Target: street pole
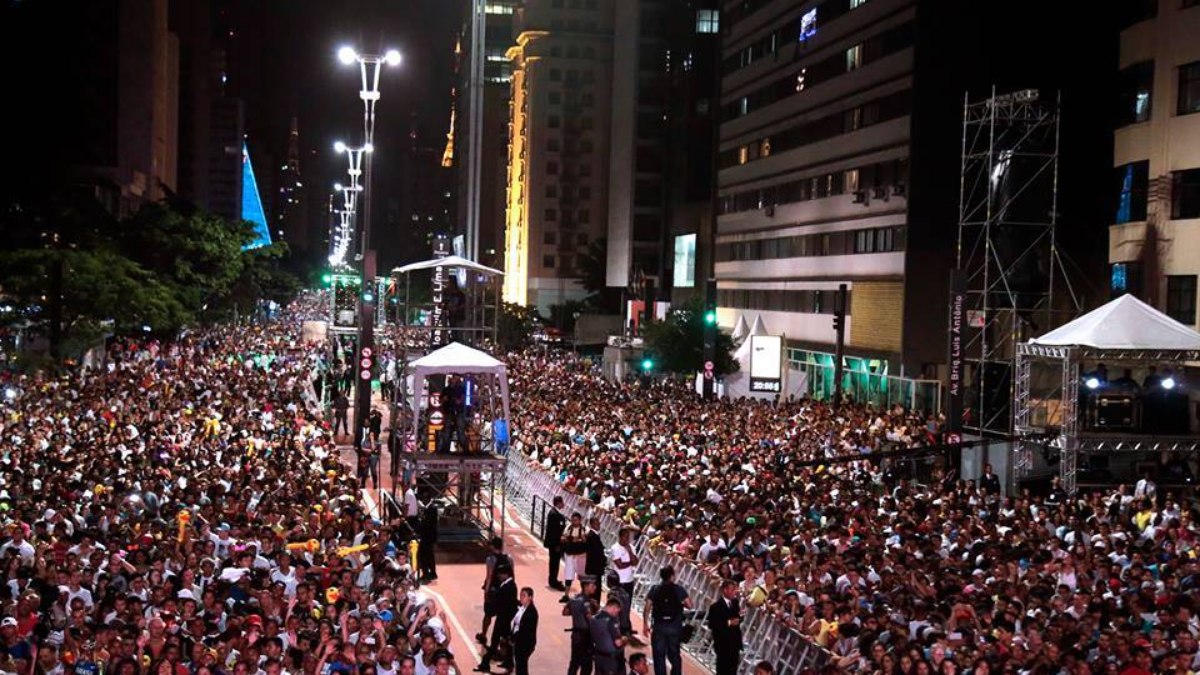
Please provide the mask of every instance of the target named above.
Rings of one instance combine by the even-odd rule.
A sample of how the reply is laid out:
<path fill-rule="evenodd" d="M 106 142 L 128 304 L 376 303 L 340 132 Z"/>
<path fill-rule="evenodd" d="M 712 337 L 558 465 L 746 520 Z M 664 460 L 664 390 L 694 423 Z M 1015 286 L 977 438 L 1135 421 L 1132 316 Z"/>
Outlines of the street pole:
<path fill-rule="evenodd" d="M 835 381 L 834 404 L 839 406 L 842 400 L 844 371 L 843 366 L 844 357 L 845 319 L 847 284 L 839 284 L 835 297 L 834 316 L 834 326 L 836 335 L 835 346 L 835 354 L 834 375 Z"/>
<path fill-rule="evenodd" d="M 374 324 L 377 299 L 374 279 L 376 274 L 375 254 L 370 244 L 373 190 L 371 186 L 373 138 L 375 119 L 375 107 L 380 97 L 379 85 L 380 75 L 384 65 L 397 66 L 401 61 L 400 52 L 389 49 L 383 56 L 359 54 L 351 47 L 342 47 L 338 53 L 338 59 L 348 66 L 356 62 L 360 65 L 361 87 L 359 95 L 364 105 L 364 133 L 365 169 L 361 186 L 364 191 L 360 236 L 361 279 L 360 290 L 357 351 L 355 355 L 356 375 L 354 443 L 356 449 L 360 449 L 370 412 L 371 404 L 373 367 L 376 359 L 374 340 Z M 354 164 L 352 155 L 351 161 L 352 169 Z"/>

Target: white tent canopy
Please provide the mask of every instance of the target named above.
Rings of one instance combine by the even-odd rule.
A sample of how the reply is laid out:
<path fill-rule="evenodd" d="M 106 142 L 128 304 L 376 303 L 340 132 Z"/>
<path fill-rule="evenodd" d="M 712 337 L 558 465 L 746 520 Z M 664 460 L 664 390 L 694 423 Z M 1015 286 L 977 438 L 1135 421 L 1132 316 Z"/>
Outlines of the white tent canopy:
<path fill-rule="evenodd" d="M 759 335 L 767 335 L 769 334 L 766 329 L 761 314 L 756 316 L 749 333 L 750 336 Z"/>
<path fill-rule="evenodd" d="M 731 335 L 732 339 L 736 342 L 744 339 L 749 334 L 749 328 L 745 318 L 745 314 L 740 314 Z"/>
<path fill-rule="evenodd" d="M 1042 336 L 1031 340 L 1030 344 L 1046 346 L 1083 346 L 1098 349 L 1195 350 L 1200 350 L 1200 334 L 1133 296 L 1126 294 Z"/>
<path fill-rule="evenodd" d="M 413 419 L 419 421 L 423 396 L 419 395 L 424 389 L 428 377 L 436 375 L 479 375 L 493 378 L 498 391 L 503 420 L 510 420 L 508 382 L 505 364 L 486 353 L 459 343 L 454 342 L 411 362 L 409 366 L 412 377 L 412 390 L 416 395 L 411 396 Z M 494 408 L 490 413 L 494 416 L 496 412 Z"/>
<path fill-rule="evenodd" d="M 443 258 L 439 258 L 413 263 L 392 269 L 392 273 L 405 273 L 442 267 L 466 269 L 489 275 L 501 276 L 505 275 L 502 271 L 486 266 L 456 255 L 451 255 Z"/>

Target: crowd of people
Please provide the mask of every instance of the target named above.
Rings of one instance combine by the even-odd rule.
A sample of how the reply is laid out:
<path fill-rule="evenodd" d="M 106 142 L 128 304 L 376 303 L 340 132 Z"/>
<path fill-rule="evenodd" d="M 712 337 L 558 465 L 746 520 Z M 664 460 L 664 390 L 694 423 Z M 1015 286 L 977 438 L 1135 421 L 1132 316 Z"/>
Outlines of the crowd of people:
<path fill-rule="evenodd" d="M 4 376 L 0 406 L 0 568 L 0 672 L 39 675 L 228 675 L 373 675 L 448 674 L 455 666 L 451 636 L 439 605 L 423 591 L 412 564 L 421 542 L 407 518 L 380 521 L 359 503 L 360 485 L 353 469 L 343 464 L 312 387 L 333 360 L 325 345 L 300 343 L 300 321 L 322 311 L 311 303 L 295 307 L 274 324 L 197 330 L 174 341 L 112 340 L 102 367 L 57 375 L 29 373 Z"/>
<path fill-rule="evenodd" d="M 921 483 L 897 478 L 871 456 L 884 449 L 916 448 L 936 440 L 940 420 L 900 409 L 876 410 L 852 403 L 836 407 L 809 400 L 699 402 L 686 383 L 645 380 L 616 384 L 605 381 L 592 361 L 568 354 L 525 353 L 508 355 L 514 402 L 514 448 L 556 476 L 565 487 L 619 518 L 651 547 L 663 547 L 721 579 L 729 590 L 722 621 L 709 627 L 724 639 L 724 672 L 729 672 L 730 631 L 747 607 L 763 607 L 828 652 L 825 669 L 893 675 L 972 673 L 1191 673 L 1200 671 L 1200 601 L 1194 504 L 1143 479 L 1136 487 L 1066 495 L 1055 483 L 1046 495 L 1005 496 L 990 466 L 977 481 L 939 472 Z M 564 554 L 561 539 L 548 543 L 552 556 L 562 555 L 571 570 L 591 557 Z M 614 566 L 620 554 L 612 552 L 600 564 Z"/>

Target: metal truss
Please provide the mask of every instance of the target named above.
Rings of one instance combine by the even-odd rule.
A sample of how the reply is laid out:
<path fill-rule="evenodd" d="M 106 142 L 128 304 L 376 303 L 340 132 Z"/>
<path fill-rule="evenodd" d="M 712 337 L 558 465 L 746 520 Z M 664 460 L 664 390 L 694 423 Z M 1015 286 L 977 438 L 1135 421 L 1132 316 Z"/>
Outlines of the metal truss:
<path fill-rule="evenodd" d="M 1081 366 L 1084 361 L 1146 365 L 1200 360 L 1200 353 L 1190 350 L 1101 349 L 1083 346 L 1051 346 L 1031 344 L 1017 345 L 1014 369 L 1014 389 L 1012 399 L 1012 420 L 1014 435 L 1013 468 L 1016 478 L 1025 475 L 1033 466 L 1032 450 L 1050 442 L 1061 451 L 1060 474 L 1064 490 L 1071 494 L 1076 491 L 1080 454 L 1094 454 L 1138 452 L 1194 452 L 1200 449 L 1200 436 L 1161 436 L 1130 434 L 1081 432 L 1080 424 L 1079 393 Z M 1035 379 L 1033 369 L 1038 363 L 1060 369 L 1061 382 L 1042 396 L 1034 397 Z M 1058 407 L 1057 424 L 1037 425 L 1035 417 L 1038 407 L 1052 400 Z"/>
<path fill-rule="evenodd" d="M 1056 238 L 1059 144 L 1058 100 L 1044 100 L 1036 89 L 998 96 L 993 87 L 992 96 L 977 102 L 964 101 L 963 118 L 957 265 L 966 285 L 968 322 L 971 327 L 964 340 L 964 353 L 968 368 L 968 398 L 963 402 L 973 410 L 966 428 L 979 433 L 1006 436 L 1012 432 L 1010 404 L 1018 375 L 1013 369 L 1016 347 L 1036 332 L 1044 331 L 1079 313 L 1080 306 L 1058 254 Z M 1056 285 L 1065 285 L 1066 295 Z"/>

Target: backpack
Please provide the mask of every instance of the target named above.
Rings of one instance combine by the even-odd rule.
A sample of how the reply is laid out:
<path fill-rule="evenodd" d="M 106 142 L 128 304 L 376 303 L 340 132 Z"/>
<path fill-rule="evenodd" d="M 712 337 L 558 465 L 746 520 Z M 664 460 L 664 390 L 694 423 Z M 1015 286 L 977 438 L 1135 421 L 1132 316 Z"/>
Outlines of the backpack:
<path fill-rule="evenodd" d="M 652 613 L 655 623 L 666 623 L 681 619 L 684 607 L 675 583 L 664 583 L 659 585 L 652 599 Z"/>

